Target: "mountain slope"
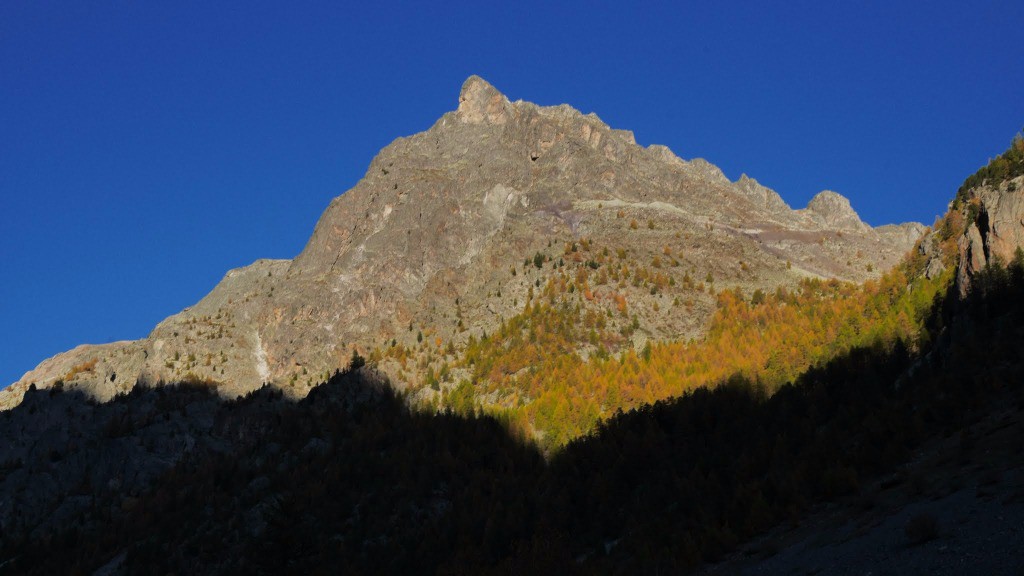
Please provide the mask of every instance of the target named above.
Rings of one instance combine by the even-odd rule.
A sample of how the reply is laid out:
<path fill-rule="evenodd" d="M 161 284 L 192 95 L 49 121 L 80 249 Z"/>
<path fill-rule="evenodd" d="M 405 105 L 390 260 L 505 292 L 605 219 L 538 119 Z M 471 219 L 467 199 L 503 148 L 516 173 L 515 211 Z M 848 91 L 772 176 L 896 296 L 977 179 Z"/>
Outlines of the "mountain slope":
<path fill-rule="evenodd" d="M 1014 263 L 1004 275 L 982 272 L 975 281 L 988 288 L 959 301 L 954 289 L 932 309 L 928 323 L 933 332 L 916 353 L 901 342 L 856 349 L 806 373 L 770 398 L 744 378 L 613 417 L 595 434 L 576 441 L 547 462 L 533 446 L 518 443 L 492 418 L 410 410 L 403 400 L 362 373 L 338 375 L 300 401 L 291 403 L 269 388 L 232 402 L 218 399 L 209 389 L 186 387 L 139 388 L 106 404 L 86 402 L 79 392 L 32 391 L 22 405 L 0 416 L 6 443 L 0 451 L 0 491 L 13 505 L 0 507 L 0 573 L 316 573 L 344 567 L 355 574 L 576 574 L 685 573 L 742 549 L 745 556 L 716 573 L 732 573 L 783 548 L 778 559 L 754 566 L 749 573 L 792 573 L 796 565 L 813 571 L 966 574 L 1014 573 L 1020 542 L 1021 495 L 1020 424 L 1024 401 L 1019 350 L 1024 341 L 1024 267 Z M 999 512 L 1000 539 L 963 535 L 957 515 L 933 517 L 931 527 L 893 531 L 893 521 L 846 526 L 835 513 L 852 520 L 883 514 L 902 500 L 918 509 L 934 498 L 970 497 Z M 774 526 L 796 525 L 825 504 L 843 533 L 820 538 L 820 517 L 790 551 L 787 540 L 743 545 Z M 834 550 L 813 548 L 860 536 L 877 547 Z M 902 468 L 923 450 L 930 464 Z M 992 431 L 1004 431 L 998 452 L 991 451 Z M 916 555 L 906 550 L 937 536 Z"/>
<path fill-rule="evenodd" d="M 742 551 L 714 573 L 792 573 L 796 571 L 969 574 L 1015 573 L 1021 541 L 1021 416 L 1024 412 L 1024 328 L 1024 255 L 1016 245 L 1008 267 L 995 260 L 972 272 L 968 293 L 961 298 L 955 279 L 962 240 L 970 235 L 971 202 L 957 202 L 926 238 L 880 283 L 807 282 L 825 295 L 777 293 L 756 304 L 722 291 L 729 326 L 715 325 L 705 343 L 717 347 L 716 330 L 739 331 L 751 323 L 767 338 L 806 316 L 857 334 L 859 345 L 840 350 L 849 335 L 827 340 L 828 355 L 769 395 L 762 379 L 738 371 L 725 382 L 617 414 L 547 458 L 489 415 L 415 409 L 366 370 L 336 375 L 301 400 L 291 402 L 269 386 L 237 400 L 224 400 L 204 386 L 137 387 L 107 403 L 90 402 L 80 391 L 31 390 L 21 405 L 0 415 L 0 534 L 0 573 L 315 573 L 343 566 L 353 574 L 684 573 Z M 1012 205 L 1024 191 L 1002 179 L 972 187 L 967 199 L 998 191 L 1002 205 Z M 920 329 L 889 338 L 884 324 L 909 317 Z M 751 540 L 774 528 L 781 540 Z M 732 352 L 756 354 L 755 346 L 742 345 Z"/>
<path fill-rule="evenodd" d="M 640 147 L 629 132 L 611 129 L 597 118 L 566 106 L 542 107 L 526 102 L 512 102 L 477 76 L 463 85 L 457 110 L 444 115 L 428 131 L 395 141 L 377 154 L 361 182 L 329 204 L 305 249 L 293 261 L 264 261 L 230 272 L 201 302 L 163 321 L 144 340 L 78 348 L 45 361 L 0 395 L 0 406 L 15 405 L 30 382 L 46 388 L 58 380 L 101 399 L 131 388 L 136 381 L 207 381 L 231 397 L 269 382 L 298 397 L 346 362 L 353 352 L 407 346 L 423 366 L 434 366 L 443 352 L 462 349 L 470 336 L 493 332 L 507 319 L 521 312 L 536 288 L 566 274 L 565 263 L 578 280 L 561 300 L 609 314 L 619 300 L 627 300 L 634 317 L 612 318 L 608 329 L 629 335 L 618 348 L 639 347 L 647 340 L 695 338 L 704 332 L 716 301 L 709 287 L 774 290 L 812 276 L 860 281 L 891 268 L 924 230 L 917 224 L 872 228 L 861 222 L 844 197 L 823 191 L 802 210 L 791 210 L 776 193 L 745 176 L 733 183 L 706 160 L 684 161 L 663 146 Z M 613 255 L 632 271 L 634 281 L 603 285 L 585 269 L 610 268 Z M 385 361 L 381 366 L 401 385 L 422 386 L 422 377 Z M 687 305 L 669 310 L 667 304 L 676 300 Z"/>

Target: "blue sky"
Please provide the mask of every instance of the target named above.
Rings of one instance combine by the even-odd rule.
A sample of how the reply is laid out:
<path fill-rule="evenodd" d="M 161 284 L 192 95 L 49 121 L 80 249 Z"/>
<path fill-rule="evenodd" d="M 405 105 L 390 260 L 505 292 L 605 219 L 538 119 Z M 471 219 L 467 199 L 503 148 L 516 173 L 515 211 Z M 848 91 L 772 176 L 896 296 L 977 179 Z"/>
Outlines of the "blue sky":
<path fill-rule="evenodd" d="M 144 337 L 157 322 L 202 298 L 228 270 L 263 257 L 286 258 L 299 253 L 327 203 L 360 179 L 374 154 L 394 138 L 422 131 L 457 104 L 458 87 L 469 74 L 480 74 L 511 98 L 548 104 L 569 103 L 615 127 L 633 130 L 640 144 L 665 143 L 684 158 L 707 157 L 734 179 L 744 172 L 775 189 L 796 208 L 821 189 L 837 189 L 872 224 L 911 220 L 932 222 L 966 176 L 1002 150 L 1024 123 L 1024 66 L 1020 57 L 1024 2 L 1016 2 L 894 2 L 442 3 L 430 8 L 423 3 L 253 2 L 4 2 L 0 4 L 0 312 L 0 385 L 11 382 L 45 358 L 78 344 Z"/>

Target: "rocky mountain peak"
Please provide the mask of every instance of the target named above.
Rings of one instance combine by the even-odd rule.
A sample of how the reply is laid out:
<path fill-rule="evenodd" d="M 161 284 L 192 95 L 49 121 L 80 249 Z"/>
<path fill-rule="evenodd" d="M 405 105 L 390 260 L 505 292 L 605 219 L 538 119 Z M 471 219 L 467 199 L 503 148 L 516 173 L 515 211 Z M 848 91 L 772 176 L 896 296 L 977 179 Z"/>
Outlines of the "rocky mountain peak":
<path fill-rule="evenodd" d="M 861 231 L 871 228 L 862 221 L 852 207 L 849 200 L 837 192 L 826 190 L 815 195 L 808 204 L 805 212 L 814 219 L 818 220 L 828 227 L 840 231 Z"/>
<path fill-rule="evenodd" d="M 511 105 L 508 99 L 493 86 L 485 80 L 478 76 L 472 74 L 463 84 L 459 97 L 457 116 L 461 121 L 471 124 L 505 124 L 508 119 L 508 109 Z"/>
<path fill-rule="evenodd" d="M 736 188 L 747 196 L 757 206 L 773 212 L 789 212 L 791 209 L 785 202 L 778 193 L 773 190 L 762 185 L 755 179 L 748 176 L 744 173 L 736 182 Z"/>
<path fill-rule="evenodd" d="M 231 398 L 268 382 L 298 397 L 350 359 L 354 351 L 407 350 L 412 366 L 392 359 L 378 364 L 400 386 L 431 395 L 421 376 L 428 365 L 437 370 L 456 356 L 470 338 L 492 333 L 543 293 L 611 321 L 617 334 L 634 331 L 642 341 L 700 337 L 715 307 L 715 298 L 699 280 L 712 277 L 716 290 L 737 286 L 747 293 L 794 284 L 809 276 L 860 280 L 881 274 L 914 244 L 916 229 L 873 229 L 861 222 L 846 199 L 832 192 L 820 193 L 805 210 L 792 211 L 778 195 L 748 176 L 732 183 L 717 166 L 703 159 L 683 160 L 663 146 L 640 147 L 629 131 L 610 128 L 594 114 L 583 114 L 569 105 L 545 106 L 510 100 L 482 78 L 472 75 L 462 86 L 457 109 L 442 116 L 428 131 L 397 139 L 378 153 L 357 185 L 330 201 L 304 250 L 294 260 L 262 261 L 230 273 L 203 300 L 160 323 L 144 340 L 78 348 L 43 362 L 0 396 L 0 407 L 15 405 L 32 382 L 43 388 L 58 381 L 102 399 L 128 389 L 138 380 L 153 383 L 188 379 L 212 383 Z M 617 314 L 614 303 L 628 300 L 631 317 Z M 629 269 L 630 281 L 612 276 Z"/>
<path fill-rule="evenodd" d="M 694 158 L 689 163 L 690 169 L 701 178 L 705 179 L 712 182 L 728 185 L 729 181 L 720 168 L 703 158 Z"/>

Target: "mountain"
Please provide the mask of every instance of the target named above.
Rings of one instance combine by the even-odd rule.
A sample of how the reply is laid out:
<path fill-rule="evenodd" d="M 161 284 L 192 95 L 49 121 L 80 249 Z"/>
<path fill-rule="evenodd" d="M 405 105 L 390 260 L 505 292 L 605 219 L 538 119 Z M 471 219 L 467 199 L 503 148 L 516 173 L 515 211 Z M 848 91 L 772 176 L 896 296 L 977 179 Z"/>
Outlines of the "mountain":
<path fill-rule="evenodd" d="M 826 351 L 776 389 L 765 387 L 764 372 L 739 371 L 682 394 L 613 414 L 592 431 L 546 454 L 501 418 L 469 407 L 442 411 L 414 407 L 358 358 L 298 400 L 269 385 L 232 400 L 202 382 L 137 387 L 104 403 L 60 383 L 43 390 L 30 385 L 22 403 L 0 417 L 0 574 L 145 573 L 269 574 L 345 571 L 357 574 L 610 574 L 703 572 L 709 574 L 876 573 L 1013 574 L 1018 571 L 1024 512 L 1022 439 L 1024 384 L 1024 254 L 1020 244 L 1004 246 L 1013 256 L 1005 267 L 982 216 L 1005 223 L 1000 206 L 1014 206 L 1024 194 L 1024 162 L 1019 173 L 967 181 L 947 213 L 883 278 L 860 285 L 807 279 L 797 288 L 743 300 L 735 289 L 721 290 L 715 318 L 702 345 L 690 348 L 662 343 L 649 352 L 590 362 L 642 367 L 631 376 L 642 381 L 664 365 L 660 352 L 713 354 L 720 346 L 742 356 L 760 356 L 762 339 L 774 347 L 762 366 L 769 370 L 814 332 Z M 990 241 L 987 260 L 962 272 L 961 262 L 974 231 Z M 1013 237 L 1012 227 L 999 225 L 1000 238 Z M 546 305 L 533 304 L 529 315 L 545 314 Z"/>
<path fill-rule="evenodd" d="M 953 276 L 964 227 L 937 243 L 946 260 L 937 299 L 929 296 L 920 334 L 911 340 L 883 341 L 834 355 L 769 396 L 758 383 L 739 375 L 728 382 L 615 415 L 594 432 L 544 459 L 535 444 L 517 438 L 493 416 L 415 409 L 365 368 L 335 375 L 297 401 L 268 386 L 232 401 L 201 385 L 141 386 L 102 404 L 60 386 L 27 392 L 23 403 L 0 416 L 0 574 L 132 574 L 165 573 L 258 574 L 329 572 L 340 566 L 354 574 L 581 574 L 688 573 L 701 568 L 707 574 L 877 573 L 1014 574 L 1019 562 L 1024 501 L 1020 489 L 1024 367 L 1018 353 L 1024 342 L 1024 259 L 976 271 L 968 295 L 961 300 Z M 901 295 L 920 293 L 929 261 L 916 249 L 904 263 L 921 273 L 897 291 Z M 840 314 L 840 325 L 887 300 Z M 966 215 L 966 204 L 951 212 L 939 228 Z M 764 322 L 767 334 L 785 317 Z M 826 297 L 857 300 L 857 292 Z"/>
<path fill-rule="evenodd" d="M 716 304 L 715 292 L 735 288 L 750 293 L 794 286 L 807 277 L 857 281 L 877 277 L 897 263 L 925 230 L 919 223 L 873 228 L 862 222 L 846 198 L 830 190 L 818 194 L 804 209 L 792 210 L 778 194 L 745 175 L 733 183 L 705 159 L 683 160 L 663 146 L 641 147 L 628 131 L 612 129 L 593 114 L 584 114 L 566 105 L 547 107 L 509 99 L 475 75 L 464 82 L 455 111 L 444 114 L 429 130 L 391 143 L 373 159 L 363 179 L 328 205 L 304 250 L 293 260 L 262 260 L 230 272 L 202 301 L 159 323 L 144 340 L 82 346 L 50 358 L 0 393 L 0 407 L 17 405 L 30 383 L 45 389 L 57 382 L 104 401 L 140 382 L 194 381 L 214 385 L 224 397 L 235 397 L 268 382 L 299 398 L 354 356 L 400 347 L 422 367 L 438 368 L 471 340 L 494 332 L 551 284 L 560 284 L 555 299 L 607 316 L 610 352 L 642 347 L 646 341 L 681 340 L 703 335 Z M 399 362 L 384 357 L 378 366 L 397 383 L 428 399 L 437 393 L 425 387 L 424 370 L 407 370 Z M 581 354 L 596 351 L 580 342 Z"/>

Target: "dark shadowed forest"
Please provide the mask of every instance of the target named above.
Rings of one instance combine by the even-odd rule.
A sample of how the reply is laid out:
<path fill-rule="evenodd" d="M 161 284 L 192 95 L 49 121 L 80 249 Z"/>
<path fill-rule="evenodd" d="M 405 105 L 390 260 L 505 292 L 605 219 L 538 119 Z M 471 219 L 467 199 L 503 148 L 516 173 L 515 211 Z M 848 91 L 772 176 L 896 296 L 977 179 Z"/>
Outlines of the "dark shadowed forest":
<path fill-rule="evenodd" d="M 906 461 L 914 448 L 929 438 L 955 435 L 995 406 L 1023 408 L 1019 352 L 1024 344 L 1024 267 L 1018 258 L 1006 268 L 990 268 L 974 278 L 974 292 L 963 302 L 951 294 L 936 298 L 926 322 L 926 347 L 900 341 L 859 348 L 810 369 L 772 394 L 738 375 L 715 387 L 621 413 L 547 458 L 492 416 L 417 411 L 365 368 L 337 374 L 302 401 L 290 402 L 268 388 L 226 403 L 200 384 L 139 388 L 106 404 L 93 404 L 70 392 L 34 391 L 21 406 L 0 416 L 4 438 L 17 438 L 27 422 L 51 422 L 50 427 L 76 431 L 44 455 L 27 448 L 0 466 L 4 490 L 20 504 L 4 508 L 1 572 L 34 574 L 91 573 L 104 566 L 134 573 L 336 573 L 370 574 L 677 573 L 716 560 L 756 534 L 781 523 L 795 523 L 810 506 L 854 495 L 862 485 Z M 143 480 L 105 477 L 114 450 L 136 445 L 139 462 L 155 454 Z M 72 491 L 53 490 L 49 501 L 32 479 L 76 482 Z M 160 445 L 168 431 L 185 440 L 174 446 Z"/>

